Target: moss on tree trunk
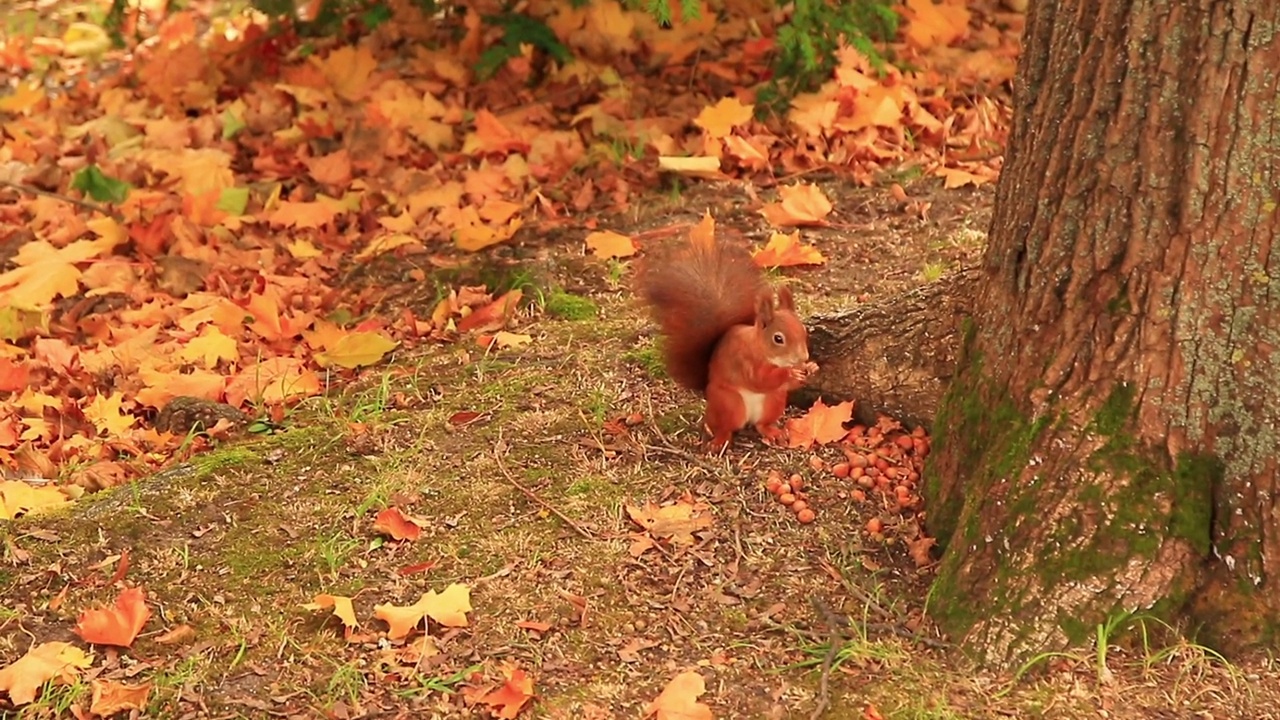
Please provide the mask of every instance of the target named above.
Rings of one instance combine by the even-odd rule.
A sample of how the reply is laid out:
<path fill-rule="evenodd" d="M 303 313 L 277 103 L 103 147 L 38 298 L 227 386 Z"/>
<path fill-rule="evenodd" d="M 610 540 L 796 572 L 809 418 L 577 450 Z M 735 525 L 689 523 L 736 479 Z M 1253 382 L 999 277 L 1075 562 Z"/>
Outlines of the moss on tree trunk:
<path fill-rule="evenodd" d="M 930 526 L 947 544 L 930 608 L 948 630 L 986 660 L 1006 663 L 1083 640 L 1096 624 L 1122 612 L 1145 611 L 1172 621 L 1227 650 L 1273 641 L 1280 616 L 1280 506 L 1276 498 L 1280 381 L 1280 263 L 1271 252 L 1279 223 L 1280 5 L 1271 1 L 1047 0 L 1031 8 L 1015 90 L 1015 124 L 999 187 L 978 307 L 934 429 L 936 448 L 926 482 Z"/>

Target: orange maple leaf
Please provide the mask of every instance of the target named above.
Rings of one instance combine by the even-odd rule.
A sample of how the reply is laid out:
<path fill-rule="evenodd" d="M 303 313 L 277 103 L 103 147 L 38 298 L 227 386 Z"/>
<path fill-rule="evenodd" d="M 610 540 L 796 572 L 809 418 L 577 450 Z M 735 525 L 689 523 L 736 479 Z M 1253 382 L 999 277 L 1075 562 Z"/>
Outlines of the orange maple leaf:
<path fill-rule="evenodd" d="M 804 416 L 786 421 L 789 448 L 807 448 L 814 444 L 824 444 L 841 440 L 848 432 L 843 424 L 851 419 L 854 406 L 853 401 L 848 401 L 832 406 L 827 406 L 819 398 Z"/>
<path fill-rule="evenodd" d="M 378 65 L 370 47 L 343 45 L 324 58 L 312 56 L 311 60 L 322 72 L 337 95 L 346 100 L 354 102 L 363 99 L 375 85 L 371 80 L 371 76 Z"/>
<path fill-rule="evenodd" d="M 709 706 L 697 701 L 705 691 L 705 681 L 698 672 L 690 670 L 682 673 L 672 679 L 657 698 L 646 706 L 644 714 L 645 719 L 653 715 L 658 720 L 712 720 L 713 716 Z"/>
<path fill-rule="evenodd" d="M 533 679 L 514 663 L 508 663 L 502 669 L 504 680 L 503 685 L 480 698 L 480 702 L 494 708 L 497 717 L 509 720 L 516 718 L 525 705 L 535 697 L 533 690 Z"/>
<path fill-rule="evenodd" d="M 420 602 L 405 606 L 398 606 L 387 604 L 375 605 L 374 610 L 375 617 L 387 623 L 389 627 L 387 633 L 388 638 L 394 640 L 404 638 L 418 626 L 425 616 L 425 612 Z"/>
<path fill-rule="evenodd" d="M 376 516 L 373 528 L 377 531 L 388 535 L 396 540 L 417 540 L 421 534 L 421 528 L 417 521 L 404 515 L 398 508 L 392 507 L 383 510 Z"/>
<path fill-rule="evenodd" d="M 226 401 L 233 406 L 239 406 L 248 398 L 269 404 L 281 402 L 286 399 L 313 395 L 319 392 L 321 385 L 320 378 L 315 372 L 304 368 L 301 360 L 289 357 L 276 357 L 246 367 L 229 381 L 226 388 Z"/>
<path fill-rule="evenodd" d="M 909 22 L 904 34 L 909 43 L 920 49 L 927 49 L 937 46 L 946 46 L 964 37 L 968 32 L 970 13 L 964 5 L 962 0 L 947 0 L 938 4 L 932 0 L 907 0 L 902 10 Z"/>
<path fill-rule="evenodd" d="M 75 632 L 85 641 L 93 644 L 129 647 L 151 615 L 151 611 L 144 602 L 144 591 L 137 586 L 125 590 L 118 596 L 114 608 L 102 608 L 86 611 L 80 615 Z"/>
<path fill-rule="evenodd" d="M 346 188 L 352 181 L 352 161 L 350 155 L 346 149 L 341 149 L 328 155 L 312 159 L 307 164 L 312 178 L 321 183 L 339 188 Z"/>
<path fill-rule="evenodd" d="M 820 265 L 826 263 L 826 259 L 814 246 L 801 244 L 799 240 L 799 231 L 787 235 L 775 232 L 771 236 L 765 247 L 753 253 L 753 260 L 758 266 L 768 268 L 805 265 Z"/>
<path fill-rule="evenodd" d="M 589 234 L 585 240 L 587 247 L 598 257 L 605 259 L 628 257 L 636 254 L 636 246 L 631 237 L 610 231 L 597 231 Z"/>
<path fill-rule="evenodd" d="M 280 201 L 279 205 L 267 218 L 269 223 L 303 229 L 313 229 L 322 227 L 331 223 L 342 208 L 334 202 L 326 202 L 322 199 L 317 201 L 303 202 Z"/>
<path fill-rule="evenodd" d="M 725 97 L 714 105 L 705 107 L 694 120 L 694 124 L 706 131 L 711 138 L 723 138 L 729 135 L 735 127 L 744 125 L 752 120 L 754 113 L 754 105 L 744 105 L 735 97 Z"/>

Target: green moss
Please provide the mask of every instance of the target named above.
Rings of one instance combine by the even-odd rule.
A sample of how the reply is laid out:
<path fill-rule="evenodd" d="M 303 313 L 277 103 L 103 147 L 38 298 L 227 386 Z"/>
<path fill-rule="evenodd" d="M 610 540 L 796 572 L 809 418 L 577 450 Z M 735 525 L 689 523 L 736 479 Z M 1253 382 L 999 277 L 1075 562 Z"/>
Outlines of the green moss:
<path fill-rule="evenodd" d="M 201 455 L 197 455 L 191 460 L 191 464 L 198 476 L 203 479 L 225 470 L 248 467 L 255 465 L 260 461 L 259 455 L 251 449 L 241 446 L 236 446 L 217 450 Z"/>
<path fill-rule="evenodd" d="M 656 343 L 643 346 L 623 353 L 623 360 L 641 366 L 651 378 L 659 379 L 667 377 L 661 350 Z"/>
<path fill-rule="evenodd" d="M 573 321 L 579 321 L 592 319 L 598 316 L 599 310 L 595 302 L 588 298 L 571 294 L 560 290 L 554 290 L 546 297 L 545 309 L 548 314 L 561 319 Z"/>
<path fill-rule="evenodd" d="M 1223 480 L 1225 468 L 1221 459 L 1214 455 L 1183 453 L 1177 460 L 1171 475 L 1173 500 L 1172 513 L 1169 520 L 1170 535 L 1188 540 L 1198 553 L 1207 557 L 1211 551 L 1211 542 L 1213 506 L 1213 491 Z M 1261 563 L 1261 547 L 1253 544 L 1250 549 L 1258 555 L 1255 561 Z"/>

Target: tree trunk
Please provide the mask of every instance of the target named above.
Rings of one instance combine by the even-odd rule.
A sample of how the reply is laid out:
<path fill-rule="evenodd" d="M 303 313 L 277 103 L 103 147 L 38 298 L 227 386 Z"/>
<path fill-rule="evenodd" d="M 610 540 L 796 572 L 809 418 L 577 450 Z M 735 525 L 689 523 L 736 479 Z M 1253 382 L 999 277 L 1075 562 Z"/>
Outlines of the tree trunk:
<path fill-rule="evenodd" d="M 806 387 L 792 393 L 794 403 L 808 405 L 819 396 L 828 399 L 856 398 L 856 418 L 865 424 L 873 424 L 878 414 L 887 414 L 909 426 L 930 426 L 946 386 L 955 370 L 964 320 L 972 311 L 981 274 L 977 268 L 965 268 L 933 282 L 876 303 L 858 306 L 844 312 L 808 319 L 811 355 L 821 370 Z"/>
<path fill-rule="evenodd" d="M 1096 624 L 1132 611 L 1159 616 L 1229 652 L 1275 642 L 1280 622 L 1280 507 L 1277 503 L 1277 428 L 1280 422 L 1280 290 L 1280 254 L 1271 254 L 1277 231 L 1280 141 L 1280 4 L 1272 0 L 1041 0 L 1031 7 L 1015 87 L 1015 124 L 998 188 L 978 307 L 934 428 L 935 450 L 926 483 L 930 527 L 947 545 L 929 607 L 943 626 L 985 660 L 1004 665 L 1085 640 Z"/>

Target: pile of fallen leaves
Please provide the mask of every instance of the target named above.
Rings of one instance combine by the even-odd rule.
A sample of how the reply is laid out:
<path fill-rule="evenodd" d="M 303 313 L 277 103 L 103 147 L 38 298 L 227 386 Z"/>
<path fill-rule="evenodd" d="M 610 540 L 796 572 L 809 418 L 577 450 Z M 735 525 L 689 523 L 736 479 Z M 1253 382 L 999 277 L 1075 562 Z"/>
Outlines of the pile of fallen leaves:
<path fill-rule="evenodd" d="M 225 435 L 233 421 L 165 428 L 153 421 L 175 398 L 198 398 L 266 420 L 399 351 L 472 333 L 489 348 L 519 348 L 530 336 L 510 331 L 519 291 L 495 297 L 494 288 L 453 287 L 421 306 L 385 310 L 392 288 L 345 285 L 352 267 L 386 255 L 405 263 L 405 282 L 430 282 L 432 268 L 457 265 L 459 255 L 513 240 L 522 229 L 580 224 L 587 213 L 622 211 L 665 173 L 750 179 L 779 187 L 779 199 L 761 211 L 779 229 L 823 225 L 838 212 L 816 188 L 778 176 L 825 168 L 868 183 L 883 169 L 912 163 L 951 187 L 987 182 L 998 172 L 1008 113 L 1000 88 L 1012 72 L 1018 16 L 976 16 L 960 2 L 906 2 L 903 36 L 886 48 L 910 73 L 891 65 L 877 73 L 857 51 L 845 49 L 832 79 L 817 92 L 798 97 L 785 119 L 757 120 L 750 95 L 765 75 L 779 16 L 762 17 L 751 3 L 733 3 L 667 29 L 611 0 L 585 4 L 533 1 L 525 10 L 576 55 L 564 65 L 533 55 L 515 57 L 481 83 L 474 62 L 499 38 L 472 8 L 452 46 L 436 43 L 445 33 L 407 0 L 389 3 L 393 18 L 350 45 L 268 33 L 260 15 L 215 16 L 206 1 L 160 16 L 142 43 L 117 52 L 79 22 L 59 38 L 5 37 L 0 53 L 17 74 L 0 95 L 4 140 L 0 155 L 0 258 L 0 464 L 30 479 L 62 479 L 88 489 L 119 484 Z M 23 514 L 75 495 L 64 488 L 0 485 L 0 518 Z M 823 261 L 795 232 L 776 235 L 756 258 L 770 267 Z M 595 236 L 585 242 L 602 257 L 627 257 L 626 242 Z"/>

